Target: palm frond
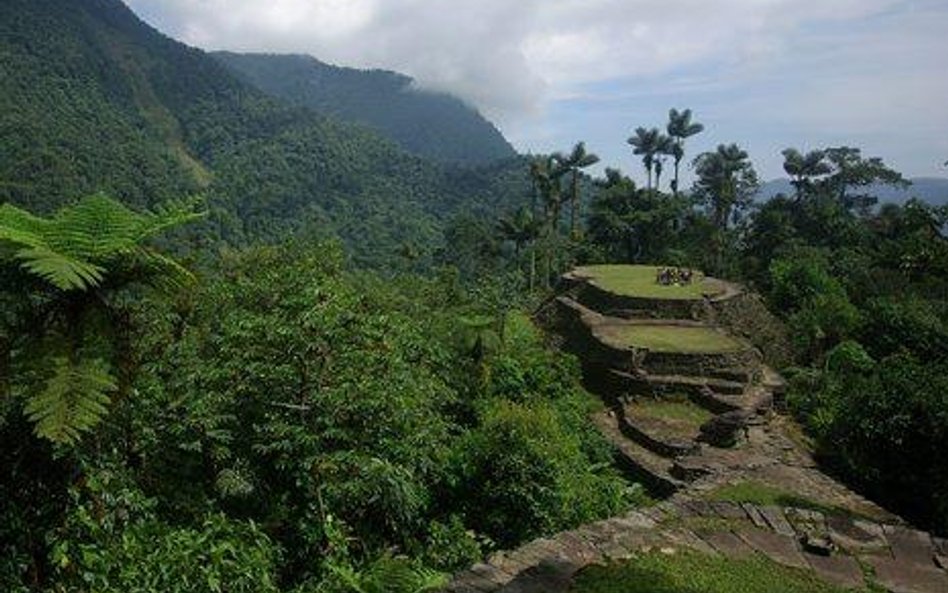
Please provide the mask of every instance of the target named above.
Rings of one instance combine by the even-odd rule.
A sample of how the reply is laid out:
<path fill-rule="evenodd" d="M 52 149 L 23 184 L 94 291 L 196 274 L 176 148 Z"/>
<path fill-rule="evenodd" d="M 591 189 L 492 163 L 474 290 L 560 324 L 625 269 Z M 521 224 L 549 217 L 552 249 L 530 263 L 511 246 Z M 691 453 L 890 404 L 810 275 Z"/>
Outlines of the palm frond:
<path fill-rule="evenodd" d="M 44 389 L 28 399 L 25 411 L 30 420 L 36 424 L 35 431 L 37 435 L 61 444 L 72 444 L 78 441 L 82 433 L 97 425 L 106 413 L 110 399 L 108 393 L 117 390 L 116 382 L 109 371 L 108 365 L 100 359 L 87 359 L 74 362 L 67 357 L 58 357 L 53 360 L 53 372 Z"/>

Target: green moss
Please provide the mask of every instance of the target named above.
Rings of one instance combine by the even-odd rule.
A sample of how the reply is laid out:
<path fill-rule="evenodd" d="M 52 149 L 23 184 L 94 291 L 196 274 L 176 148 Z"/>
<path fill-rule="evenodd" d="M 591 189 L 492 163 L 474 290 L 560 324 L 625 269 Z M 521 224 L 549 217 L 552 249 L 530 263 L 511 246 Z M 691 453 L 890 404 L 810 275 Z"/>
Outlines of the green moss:
<path fill-rule="evenodd" d="M 736 351 L 745 348 L 741 342 L 725 334 L 709 328 L 665 325 L 623 325 L 605 328 L 603 332 L 624 346 L 642 347 L 657 352 L 708 353 L 718 353 Z"/>
<path fill-rule="evenodd" d="M 654 552 L 636 557 L 628 561 L 607 566 L 593 566 L 579 573 L 570 589 L 571 593 L 730 593 L 738 591 L 742 593 L 840 593 L 853 590 L 839 588 L 822 581 L 813 572 L 781 566 L 759 555 L 739 560 L 705 555 L 692 552 L 681 552 L 671 555 Z"/>
<path fill-rule="evenodd" d="M 701 272 L 695 272 L 694 281 L 690 284 L 678 286 L 674 285 L 668 286 L 659 284 L 656 279 L 659 266 L 631 265 L 595 265 L 578 268 L 580 273 L 591 277 L 596 285 L 609 292 L 626 296 L 666 299 L 699 299 L 705 294 L 717 294 L 721 290 L 711 282 L 706 280 Z"/>
<path fill-rule="evenodd" d="M 674 421 L 697 427 L 711 419 L 713 415 L 708 411 L 685 400 L 669 399 L 649 399 L 643 398 L 636 401 L 632 409 L 636 415 L 640 415 L 651 418 Z"/>

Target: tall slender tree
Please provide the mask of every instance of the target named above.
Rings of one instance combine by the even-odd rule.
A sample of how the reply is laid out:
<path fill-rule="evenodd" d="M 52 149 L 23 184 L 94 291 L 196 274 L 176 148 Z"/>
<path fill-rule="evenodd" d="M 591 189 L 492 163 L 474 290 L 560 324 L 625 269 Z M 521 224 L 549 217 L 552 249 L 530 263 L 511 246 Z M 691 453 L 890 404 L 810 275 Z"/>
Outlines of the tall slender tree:
<path fill-rule="evenodd" d="M 592 153 L 587 152 L 585 146 L 585 142 L 578 142 L 570 153 L 560 165 L 564 167 L 571 173 L 570 212 L 570 237 L 574 239 L 578 238 L 579 184 L 579 178 L 580 170 L 591 166 L 600 160 L 598 156 Z"/>
<path fill-rule="evenodd" d="M 679 190 L 679 165 L 684 156 L 684 140 L 705 130 L 703 124 L 692 121 L 692 111 L 688 108 L 680 112 L 673 108 L 669 112 L 669 120 L 665 130 L 674 142 L 670 154 L 674 160 L 674 178 L 672 182 L 672 191 L 677 197 Z"/>
<path fill-rule="evenodd" d="M 528 208 L 522 207 L 511 216 L 504 216 L 498 221 L 497 230 L 502 240 L 509 241 L 514 244 L 514 254 L 519 264 L 521 252 L 527 246 L 535 242 L 540 235 L 542 228 L 542 222 L 536 218 Z M 536 270 L 536 249 L 530 249 L 530 262 L 528 276 L 530 289 L 534 289 Z"/>
<path fill-rule="evenodd" d="M 655 158 L 661 144 L 661 134 L 658 128 L 647 129 L 643 127 L 637 127 L 634 135 L 627 139 L 627 143 L 633 147 L 633 154 L 641 156 L 643 165 L 647 172 L 647 189 L 652 190 L 652 174 Z"/>
<path fill-rule="evenodd" d="M 728 225 L 735 209 L 747 207 L 758 187 L 757 176 L 748 158 L 748 154 L 735 144 L 726 145 L 720 144 L 715 151 L 703 153 L 695 158 L 694 165 L 698 178 L 695 183 L 694 194 L 707 204 L 715 230 L 711 246 L 715 259 L 715 265 L 719 271 L 723 268 L 723 258 L 724 244 L 728 235 Z"/>

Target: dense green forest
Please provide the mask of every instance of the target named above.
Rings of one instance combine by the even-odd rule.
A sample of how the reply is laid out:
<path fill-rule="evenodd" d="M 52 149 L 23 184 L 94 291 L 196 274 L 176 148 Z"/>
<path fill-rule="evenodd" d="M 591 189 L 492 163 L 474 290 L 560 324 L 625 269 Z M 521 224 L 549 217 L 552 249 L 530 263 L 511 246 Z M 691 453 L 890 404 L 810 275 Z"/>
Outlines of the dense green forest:
<path fill-rule="evenodd" d="M 514 150 L 493 125 L 458 99 L 449 95 L 416 89 L 411 78 L 394 72 L 378 70 L 360 70 L 329 65 L 309 56 L 269 54 L 240 54 L 229 52 L 214 52 L 213 56 L 255 86 L 272 95 L 344 120 L 368 125 L 413 154 L 441 162 L 480 164 L 515 156 Z"/>
<path fill-rule="evenodd" d="M 423 591 L 437 588 L 449 573 L 502 549 L 649 502 L 642 489 L 613 467 L 611 449 L 587 418 L 604 404 L 584 391 L 577 360 L 552 348 L 530 317 L 553 293 L 560 273 L 584 263 L 658 263 L 693 267 L 756 289 L 787 326 L 794 350 L 777 364 L 790 380 L 789 403 L 825 466 L 855 488 L 928 530 L 948 534 L 948 208 L 912 200 L 903 205 L 875 204 L 872 187 L 907 185 L 898 171 L 850 146 L 782 153 L 792 192 L 755 203 L 759 182 L 748 152 L 729 142 L 695 156 L 688 139 L 705 131 L 688 110 L 672 110 L 663 128 L 638 127 L 629 139 L 629 156 L 642 164 L 644 186 L 615 168 L 592 180 L 586 173 L 599 159 L 581 143 L 551 155 L 509 158 L 473 167 L 434 164 L 405 152 L 366 127 L 344 123 L 266 95 L 230 74 L 218 61 L 154 32 L 112 0 L 10 0 L 0 10 L 0 344 L 0 590 L 21 592 L 234 591 Z M 690 188 L 679 182 L 686 166 L 696 175 Z"/>
<path fill-rule="evenodd" d="M 529 190 L 518 157 L 470 167 L 435 164 L 407 153 L 369 128 L 329 119 L 305 108 L 286 105 L 243 82 L 208 54 L 185 46 L 154 31 L 116 0 L 86 0 L 74 4 L 53 0 L 4 2 L 0 9 L 0 114 L 2 199 L 47 213 L 69 199 L 102 190 L 133 206 L 148 207 L 167 199 L 199 192 L 206 195 L 211 216 L 192 232 L 194 243 L 248 244 L 298 234 L 321 233 L 339 237 L 348 248 L 348 255 L 360 265 L 409 267 L 430 262 L 441 243 L 443 227 L 460 215 L 480 216 L 511 200 L 523 200 Z M 398 254 L 413 253 L 409 260 Z"/>

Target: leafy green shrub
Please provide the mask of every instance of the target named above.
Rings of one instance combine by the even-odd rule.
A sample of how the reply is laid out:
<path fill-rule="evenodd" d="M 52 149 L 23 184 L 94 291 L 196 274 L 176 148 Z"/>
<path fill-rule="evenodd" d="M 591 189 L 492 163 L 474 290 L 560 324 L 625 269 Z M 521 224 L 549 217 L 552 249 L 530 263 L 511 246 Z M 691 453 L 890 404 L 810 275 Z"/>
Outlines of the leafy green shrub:
<path fill-rule="evenodd" d="M 624 484 L 612 474 L 597 472 L 583 453 L 581 440 L 567 429 L 553 409 L 537 404 L 520 404 L 500 400 L 483 410 L 482 425 L 459 442 L 458 461 L 461 472 L 458 488 L 463 489 L 462 505 L 466 506 L 468 519 L 477 530 L 486 534 L 504 547 L 523 540 L 617 512 L 624 504 Z"/>

